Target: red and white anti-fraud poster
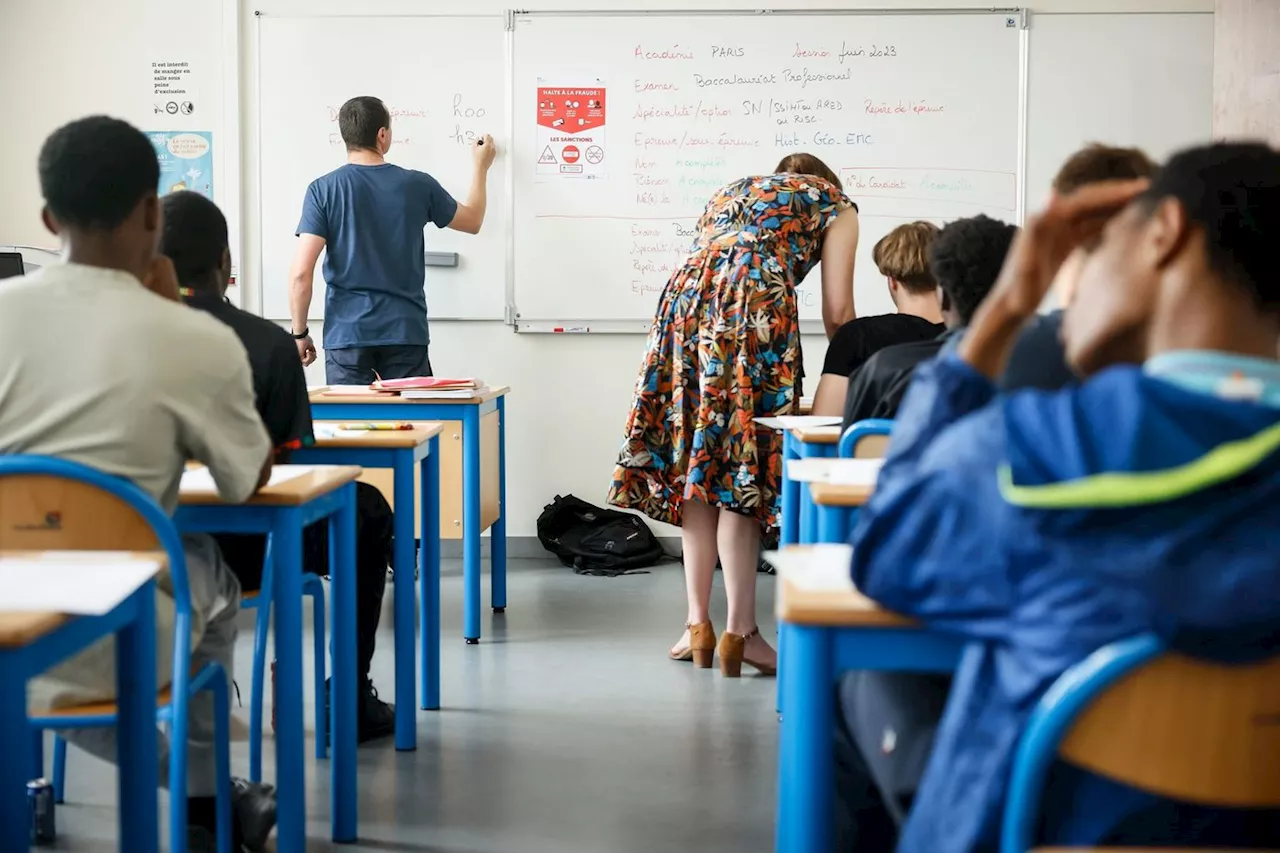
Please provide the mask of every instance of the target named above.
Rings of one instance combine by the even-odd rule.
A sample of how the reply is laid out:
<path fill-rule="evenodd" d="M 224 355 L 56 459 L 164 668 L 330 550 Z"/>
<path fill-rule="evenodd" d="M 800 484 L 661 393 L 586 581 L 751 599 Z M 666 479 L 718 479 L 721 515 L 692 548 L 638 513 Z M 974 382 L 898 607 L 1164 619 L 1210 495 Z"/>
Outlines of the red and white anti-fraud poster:
<path fill-rule="evenodd" d="M 553 86 L 540 84 L 537 89 L 537 125 L 536 176 L 540 180 L 559 178 L 602 178 L 606 173 L 605 123 L 606 119 L 606 87 L 597 79 L 591 86 Z"/>

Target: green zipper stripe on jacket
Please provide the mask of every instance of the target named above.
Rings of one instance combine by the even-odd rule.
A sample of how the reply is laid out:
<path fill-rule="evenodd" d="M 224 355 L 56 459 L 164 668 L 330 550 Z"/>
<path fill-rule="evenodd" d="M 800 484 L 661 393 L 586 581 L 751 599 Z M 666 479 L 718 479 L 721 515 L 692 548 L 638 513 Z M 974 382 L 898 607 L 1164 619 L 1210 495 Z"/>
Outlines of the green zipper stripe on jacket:
<path fill-rule="evenodd" d="M 1062 482 L 1036 486 L 1020 486 L 1013 483 L 1011 467 L 1006 463 L 999 468 L 1000 493 L 1009 504 L 1030 508 L 1055 509 L 1121 507 L 1167 502 L 1208 488 L 1236 477 L 1257 466 L 1280 446 L 1280 423 L 1246 439 L 1225 443 L 1193 461 L 1172 468 L 1149 472 L 1105 473 Z"/>

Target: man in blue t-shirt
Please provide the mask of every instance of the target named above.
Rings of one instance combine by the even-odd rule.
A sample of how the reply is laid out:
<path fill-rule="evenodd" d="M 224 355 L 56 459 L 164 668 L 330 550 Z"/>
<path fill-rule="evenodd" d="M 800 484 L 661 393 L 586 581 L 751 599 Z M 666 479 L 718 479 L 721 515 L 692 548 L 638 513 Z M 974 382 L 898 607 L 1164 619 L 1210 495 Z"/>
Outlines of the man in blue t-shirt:
<path fill-rule="evenodd" d="M 293 336 L 304 365 L 312 364 L 317 354 L 307 326 L 315 265 L 322 250 L 327 250 L 323 270 L 327 286 L 323 345 L 326 353 L 326 381 L 331 384 L 368 384 L 377 376 L 388 379 L 431 374 L 425 291 L 425 225 L 476 234 L 482 226 L 486 208 L 486 176 L 497 152 L 491 137 L 486 135 L 473 144 L 474 171 L 466 202 L 459 204 L 431 175 L 390 164 L 383 159 L 392 142 L 390 112 L 380 99 L 363 95 L 346 101 L 339 113 L 339 130 L 349 153 L 346 164 L 312 182 L 307 190 L 297 234 L 299 243 L 290 278 L 290 305 Z"/>

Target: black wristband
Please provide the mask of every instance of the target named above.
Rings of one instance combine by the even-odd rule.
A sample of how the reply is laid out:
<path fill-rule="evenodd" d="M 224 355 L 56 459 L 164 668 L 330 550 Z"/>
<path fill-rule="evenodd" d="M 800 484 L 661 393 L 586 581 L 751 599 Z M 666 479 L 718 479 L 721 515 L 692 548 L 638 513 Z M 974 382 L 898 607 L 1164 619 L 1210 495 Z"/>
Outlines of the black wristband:
<path fill-rule="evenodd" d="M 309 327 L 304 327 L 301 333 L 296 333 L 290 332 L 291 336 L 296 340 L 301 340 L 309 337 Z"/>

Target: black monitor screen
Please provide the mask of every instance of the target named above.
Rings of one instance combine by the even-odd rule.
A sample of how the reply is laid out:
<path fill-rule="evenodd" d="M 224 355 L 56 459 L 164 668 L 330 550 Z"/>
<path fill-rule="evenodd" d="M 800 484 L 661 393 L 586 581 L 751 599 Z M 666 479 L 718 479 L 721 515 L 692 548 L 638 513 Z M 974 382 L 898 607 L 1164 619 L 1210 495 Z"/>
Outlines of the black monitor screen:
<path fill-rule="evenodd" d="M 21 253 L 13 252 L 0 252 L 0 279 L 24 275 L 24 266 Z"/>

